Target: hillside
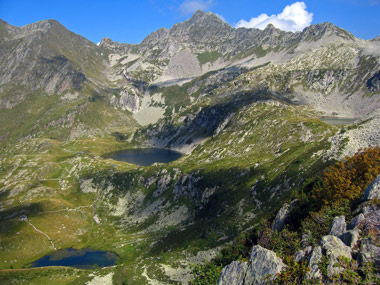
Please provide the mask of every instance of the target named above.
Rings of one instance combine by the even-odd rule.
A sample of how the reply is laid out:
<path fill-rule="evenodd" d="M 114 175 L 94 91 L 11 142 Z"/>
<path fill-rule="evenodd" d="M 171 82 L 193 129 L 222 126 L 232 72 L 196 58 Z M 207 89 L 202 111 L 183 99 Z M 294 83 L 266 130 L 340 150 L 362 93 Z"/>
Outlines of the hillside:
<path fill-rule="evenodd" d="M 380 41 L 364 41 L 329 23 L 312 25 L 297 33 L 281 31 L 270 25 L 264 30 L 231 27 L 214 14 L 198 11 L 187 21 L 153 32 L 137 45 L 118 43 L 105 38 L 97 45 L 69 31 L 55 20 L 42 21 L 22 27 L 14 27 L 0 20 L 0 246 L 1 250 L 0 279 L 4 284 L 42 284 L 53 278 L 62 284 L 83 284 L 97 278 L 113 279 L 114 284 L 187 283 L 191 278 L 191 266 L 213 259 L 221 249 L 242 234 L 252 231 L 266 219 L 273 217 L 282 206 L 296 195 L 307 181 L 346 155 L 353 155 L 360 148 L 380 145 L 379 123 L 380 87 Z M 115 267 L 86 270 L 61 267 L 22 269 L 48 253 L 69 247 L 113 251 L 123 259 Z M 105 154 L 120 150 L 141 147 L 167 148 L 179 151 L 184 155 L 179 159 L 166 164 L 158 163 L 146 167 L 104 158 Z M 344 126 L 324 123 L 321 117 L 356 119 L 355 123 Z"/>

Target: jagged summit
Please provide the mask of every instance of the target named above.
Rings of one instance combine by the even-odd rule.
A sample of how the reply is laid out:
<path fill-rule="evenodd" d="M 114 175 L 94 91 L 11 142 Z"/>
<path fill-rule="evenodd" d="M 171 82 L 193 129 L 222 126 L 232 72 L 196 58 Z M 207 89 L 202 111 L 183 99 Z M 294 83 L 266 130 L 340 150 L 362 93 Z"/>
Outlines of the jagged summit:
<path fill-rule="evenodd" d="M 325 36 L 336 36 L 342 38 L 346 40 L 354 40 L 356 39 L 354 35 L 347 31 L 334 25 L 334 24 L 327 22 L 323 22 L 325 23 L 322 23 L 311 25 L 305 28 L 302 32 L 302 39 L 311 39 L 315 41 L 316 40 L 321 38 Z"/>
<path fill-rule="evenodd" d="M 222 23 L 227 24 L 219 17 L 215 14 L 211 12 L 205 12 L 201 10 L 197 10 L 192 16 L 191 18 L 184 22 L 195 23 L 214 22 L 218 23 Z"/>

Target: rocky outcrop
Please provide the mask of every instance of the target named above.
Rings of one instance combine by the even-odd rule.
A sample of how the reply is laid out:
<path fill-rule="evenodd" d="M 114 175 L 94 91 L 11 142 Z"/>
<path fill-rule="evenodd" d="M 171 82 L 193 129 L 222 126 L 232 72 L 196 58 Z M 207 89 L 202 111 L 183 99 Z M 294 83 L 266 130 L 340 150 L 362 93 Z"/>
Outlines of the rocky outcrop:
<path fill-rule="evenodd" d="M 267 282 L 271 280 L 275 280 L 277 274 L 287 267 L 283 262 L 273 251 L 263 248 L 259 245 L 255 245 L 252 249 L 250 257 L 250 262 L 245 278 L 245 284 L 262 284 L 263 282 Z"/>
<path fill-rule="evenodd" d="M 290 211 L 290 205 L 286 203 L 285 203 L 276 215 L 275 220 L 272 227 L 273 231 L 278 231 L 278 232 L 282 231 L 285 225 L 286 219 L 288 218 Z"/>
<path fill-rule="evenodd" d="M 341 273 L 344 269 L 341 267 L 335 266 L 339 261 L 339 257 L 349 258 L 347 259 L 351 260 L 352 256 L 351 255 L 351 248 L 347 246 L 338 238 L 334 236 L 330 235 L 326 236 L 324 236 L 321 241 L 321 245 L 324 252 L 328 259 L 329 263 L 328 267 L 327 268 L 327 273 L 328 277 L 332 277 L 333 275 Z"/>
<path fill-rule="evenodd" d="M 133 92 L 123 91 L 120 93 L 120 97 L 119 99 L 114 95 L 112 96 L 110 100 L 110 104 L 115 108 L 119 108 L 123 110 L 127 110 L 134 113 L 138 112 L 138 111 L 140 107 L 140 97 Z"/>
<path fill-rule="evenodd" d="M 359 240 L 360 236 L 360 230 L 356 228 L 357 229 L 350 230 L 343 233 L 340 237 L 341 240 L 348 246 L 352 249 L 355 247 Z"/>
<path fill-rule="evenodd" d="M 248 268 L 248 263 L 246 262 L 241 262 L 233 261 L 232 263 L 227 266 L 222 270 L 221 275 L 219 279 L 217 284 L 220 285 L 228 285 L 233 284 L 240 285 L 244 285 L 245 276 Z"/>
<path fill-rule="evenodd" d="M 331 229 L 329 234 L 334 236 L 338 237 L 344 233 L 345 231 L 346 233 L 346 227 L 345 216 L 338 216 L 334 218 Z"/>
<path fill-rule="evenodd" d="M 349 229 L 347 230 L 351 230 L 354 229 L 358 227 L 364 222 L 365 218 L 364 214 L 362 213 L 360 213 L 360 214 L 351 219 L 350 223 L 347 228 Z"/>
<path fill-rule="evenodd" d="M 378 92 L 380 89 L 380 71 L 376 73 L 367 81 L 367 88 L 372 92 Z"/>
<path fill-rule="evenodd" d="M 310 268 L 310 270 L 311 271 L 307 272 L 306 277 L 308 279 L 318 279 L 322 277 L 322 275 L 319 269 L 319 264 L 322 260 L 322 248 L 319 246 L 318 246 L 313 249 L 313 250 L 308 262 L 308 268 Z"/>
<path fill-rule="evenodd" d="M 276 279 L 276 275 L 278 274 L 287 267 L 283 262 L 273 251 L 263 248 L 258 245 L 253 247 L 250 255 L 249 264 L 240 262 L 234 262 L 227 266 L 223 269 L 222 274 L 218 281 L 218 285 L 223 284 L 263 284 L 272 281 Z"/>
<path fill-rule="evenodd" d="M 362 197 L 362 200 L 366 201 L 374 199 L 380 199 L 380 175 L 376 177 L 376 178 L 365 190 Z"/>
<path fill-rule="evenodd" d="M 358 258 L 360 266 L 364 266 L 368 263 L 371 262 L 375 268 L 379 268 L 380 264 L 380 247 L 373 244 L 373 242 L 372 238 L 368 238 L 361 241 L 360 251 L 359 258 Z"/>

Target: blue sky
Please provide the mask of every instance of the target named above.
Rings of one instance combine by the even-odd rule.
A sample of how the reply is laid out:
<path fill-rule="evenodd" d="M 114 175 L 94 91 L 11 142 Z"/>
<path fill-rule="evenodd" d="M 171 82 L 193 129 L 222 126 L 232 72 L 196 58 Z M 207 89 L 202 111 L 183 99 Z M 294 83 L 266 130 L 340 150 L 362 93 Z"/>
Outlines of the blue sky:
<path fill-rule="evenodd" d="M 100 41 L 102 37 L 108 37 L 119 42 L 138 43 L 150 33 L 162 27 L 169 28 L 174 24 L 188 19 L 196 9 L 214 12 L 232 26 L 241 26 L 262 28 L 271 23 L 280 28 L 292 31 L 302 30 L 306 25 L 324 22 L 330 22 L 349 31 L 359 38 L 370 39 L 380 34 L 380 0 L 333 0 L 275 1 L 237 0 L 233 1 L 221 0 L 140 0 L 129 1 L 115 0 L 92 1 L 82 0 L 0 0 L 0 18 L 13 25 L 20 26 L 46 19 L 55 19 L 62 23 L 68 29 L 87 38 L 96 43 Z"/>

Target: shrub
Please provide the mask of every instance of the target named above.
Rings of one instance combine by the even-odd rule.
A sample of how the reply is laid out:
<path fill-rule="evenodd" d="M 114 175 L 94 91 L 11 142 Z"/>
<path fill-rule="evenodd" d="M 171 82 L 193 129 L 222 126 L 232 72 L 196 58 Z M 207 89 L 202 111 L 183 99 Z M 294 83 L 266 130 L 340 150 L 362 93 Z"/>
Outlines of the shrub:
<path fill-rule="evenodd" d="M 338 203 L 336 203 L 330 206 L 326 206 L 322 207 L 319 211 L 314 212 L 310 212 L 308 217 L 304 219 L 301 223 L 301 230 L 303 233 L 307 233 L 309 245 L 310 244 L 316 245 L 319 241 L 321 237 L 328 234 L 330 230 L 332 222 L 334 217 L 342 215 L 346 216 L 350 216 L 350 204 L 348 200 L 343 200 Z"/>
<path fill-rule="evenodd" d="M 192 280 L 191 280 L 190 284 L 195 285 L 203 285 L 216 284 L 220 276 L 223 266 L 217 265 L 215 263 L 211 262 L 210 263 L 203 265 L 195 265 L 192 269 L 192 274 L 196 277 Z"/>
<path fill-rule="evenodd" d="M 299 263 L 295 262 L 292 257 L 287 257 L 285 261 L 290 266 L 285 270 L 278 274 L 276 280 L 275 279 L 275 284 L 302 284 L 306 283 L 306 273 L 311 270 L 307 266 L 307 265 L 306 261 Z M 312 284 L 311 280 L 308 284 Z"/>
<path fill-rule="evenodd" d="M 299 249 L 300 243 L 300 239 L 298 233 L 290 231 L 286 228 L 280 232 L 274 231 L 269 227 L 267 227 L 260 232 L 257 243 L 261 246 L 268 249 L 273 250 L 281 258 L 286 259 L 287 256 L 291 256 Z"/>
<path fill-rule="evenodd" d="M 323 172 L 319 181 L 313 190 L 313 197 L 317 203 L 320 202 L 327 206 L 343 199 L 347 199 L 351 201 L 358 199 L 362 194 L 364 190 L 380 173 L 380 148 L 376 147 L 372 147 L 363 150 L 359 150 L 353 157 L 346 157 L 345 162 L 338 162 Z"/>

